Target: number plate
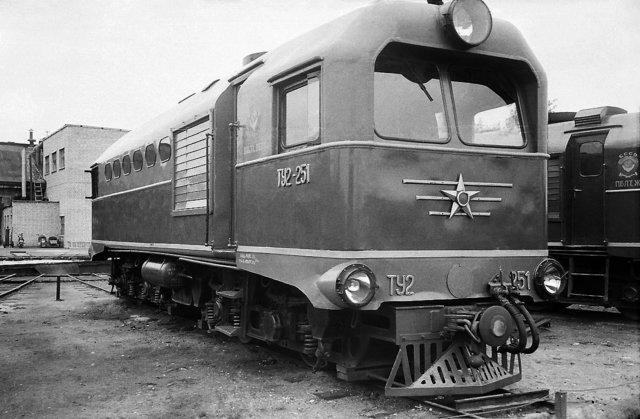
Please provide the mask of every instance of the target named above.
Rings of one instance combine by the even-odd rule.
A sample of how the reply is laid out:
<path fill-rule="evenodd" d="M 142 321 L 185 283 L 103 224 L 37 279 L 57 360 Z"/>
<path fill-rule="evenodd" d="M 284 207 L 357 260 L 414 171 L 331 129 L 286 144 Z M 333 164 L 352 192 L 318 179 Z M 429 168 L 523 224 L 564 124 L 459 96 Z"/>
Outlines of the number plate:
<path fill-rule="evenodd" d="M 293 169 L 288 167 L 284 168 L 277 169 L 277 184 L 278 188 L 286 187 L 290 187 L 296 185 L 302 185 L 310 183 L 310 164 L 306 164 L 298 165 Z"/>
<path fill-rule="evenodd" d="M 397 295 L 400 296 L 409 296 L 415 294 L 411 289 L 414 283 L 414 275 L 386 275 L 390 282 L 389 285 L 389 291 L 391 296 Z"/>

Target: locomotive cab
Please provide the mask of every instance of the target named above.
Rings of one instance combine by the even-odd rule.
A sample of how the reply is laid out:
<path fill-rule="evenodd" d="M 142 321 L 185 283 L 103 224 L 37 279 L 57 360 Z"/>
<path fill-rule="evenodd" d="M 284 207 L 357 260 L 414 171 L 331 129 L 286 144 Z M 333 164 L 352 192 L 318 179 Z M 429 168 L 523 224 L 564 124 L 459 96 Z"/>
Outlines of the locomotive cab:
<path fill-rule="evenodd" d="M 549 150 L 551 157 L 549 164 L 549 252 L 563 264 L 567 272 L 568 286 L 553 300 L 560 304 L 582 303 L 617 307 L 624 314 L 637 319 L 640 297 L 640 194 L 639 166 L 640 140 L 640 113 L 630 113 L 620 108 L 607 106 L 582 110 L 578 112 L 553 115 L 549 128 Z"/>
<path fill-rule="evenodd" d="M 251 60 L 237 73 L 188 98 L 175 109 L 126 136 L 93 166 L 98 179 L 94 202 L 95 257 L 114 256 L 113 277 L 122 294 L 159 303 L 191 305 L 202 309 L 202 324 L 219 333 L 274 343 L 301 352 L 315 369 L 332 362 L 343 380 L 382 378 L 390 395 L 478 394 L 518 381 L 521 375 L 520 354 L 534 352 L 539 342 L 534 322 L 522 304 L 559 292 L 565 281 L 561 265 L 547 258 L 546 217 L 546 82 L 544 73 L 518 31 L 506 22 L 494 18 L 481 0 L 455 0 L 444 5 L 402 1 L 372 3 Z M 166 139 L 171 153 L 164 162 L 141 168 L 138 177 L 106 178 L 106 168 Z M 126 208 L 131 196 L 149 200 L 123 217 L 111 209 Z M 527 325 L 534 333 L 528 340 Z"/>

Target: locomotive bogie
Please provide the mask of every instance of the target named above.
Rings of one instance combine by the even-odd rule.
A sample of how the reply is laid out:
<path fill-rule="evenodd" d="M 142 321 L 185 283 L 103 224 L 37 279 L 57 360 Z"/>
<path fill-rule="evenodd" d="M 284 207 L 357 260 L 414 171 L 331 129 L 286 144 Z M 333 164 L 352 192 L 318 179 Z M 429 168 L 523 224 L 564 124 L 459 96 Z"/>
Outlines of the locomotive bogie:
<path fill-rule="evenodd" d="M 451 385 L 449 374 L 469 379 L 471 385 L 466 391 L 488 391 L 496 386 L 501 375 L 508 375 L 510 380 L 518 380 L 520 373 L 519 354 L 508 354 L 498 348 L 504 346 L 515 328 L 505 309 L 490 302 L 465 305 L 384 304 L 376 311 L 332 310 L 314 308 L 303 294 L 291 286 L 259 276 L 203 267 L 155 257 L 138 254 L 134 259 L 132 254 L 114 261 L 113 276 L 119 295 L 173 309 L 183 307 L 199 309 L 201 314 L 200 324 L 202 328 L 246 341 L 252 338 L 300 352 L 314 369 L 331 362 L 335 364 L 340 378 L 350 381 L 390 376 L 388 380 L 389 394 L 398 395 L 411 394 L 412 390 L 396 387 L 395 380 L 416 381 L 422 376 L 431 377 L 430 385 L 424 380 L 417 386 L 423 394 L 437 394 Z M 155 285 L 168 274 L 163 269 L 171 272 L 180 271 L 184 279 L 180 286 L 172 282 L 172 288 Z M 447 365 L 440 358 L 445 353 L 458 366 L 446 372 L 447 379 L 438 379 L 432 370 Z M 480 380 L 471 372 L 471 368 L 490 368 L 487 380 Z M 472 336 L 477 342 L 468 343 L 464 337 Z"/>

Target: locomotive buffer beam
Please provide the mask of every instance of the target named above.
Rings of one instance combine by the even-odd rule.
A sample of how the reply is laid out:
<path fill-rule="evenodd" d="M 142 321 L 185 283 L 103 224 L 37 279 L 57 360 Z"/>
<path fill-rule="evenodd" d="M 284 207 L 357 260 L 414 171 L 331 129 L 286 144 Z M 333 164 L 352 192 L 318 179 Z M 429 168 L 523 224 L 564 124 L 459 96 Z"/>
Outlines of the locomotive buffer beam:
<path fill-rule="evenodd" d="M 431 341 L 418 340 L 401 344 L 393 366 L 386 381 L 385 392 L 387 396 L 402 396 L 471 395 L 485 394 L 516 382 L 521 379 L 521 365 L 520 354 L 498 353 L 496 348 L 491 348 L 478 344 L 471 344 L 463 339 L 455 339 L 447 349 L 443 351 L 436 349 L 437 359 L 432 364 L 428 361 L 431 357 Z M 475 353 L 476 361 L 471 362 L 469 358 L 469 352 Z"/>

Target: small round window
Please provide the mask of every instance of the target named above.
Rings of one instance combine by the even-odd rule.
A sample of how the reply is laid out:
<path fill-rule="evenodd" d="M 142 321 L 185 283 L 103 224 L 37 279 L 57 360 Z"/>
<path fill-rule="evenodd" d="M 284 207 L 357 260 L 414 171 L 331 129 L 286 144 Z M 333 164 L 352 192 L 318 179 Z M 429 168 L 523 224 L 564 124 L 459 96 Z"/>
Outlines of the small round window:
<path fill-rule="evenodd" d="M 114 178 L 119 178 L 121 175 L 121 167 L 120 162 L 119 160 L 115 160 L 113 163 L 113 174 Z"/>
<path fill-rule="evenodd" d="M 136 150 L 133 155 L 133 165 L 134 171 L 139 171 L 142 169 L 143 165 L 143 156 L 141 151 L 140 150 Z"/>
<path fill-rule="evenodd" d="M 111 164 L 107 163 L 104 168 L 104 173 L 106 181 L 110 181 L 112 178 L 112 169 Z"/>
<path fill-rule="evenodd" d="M 159 145 L 158 150 L 161 162 L 165 162 L 169 160 L 171 156 L 171 148 L 170 144 L 169 139 L 168 137 L 164 137 L 159 143 Z"/>
<path fill-rule="evenodd" d="M 156 153 L 154 144 L 151 144 L 146 147 L 145 152 L 145 158 L 147 166 L 148 167 L 154 166 L 156 161 Z"/>
<path fill-rule="evenodd" d="M 125 155 L 122 160 L 122 170 L 124 175 L 129 175 L 131 172 L 131 159 L 129 155 Z"/>

